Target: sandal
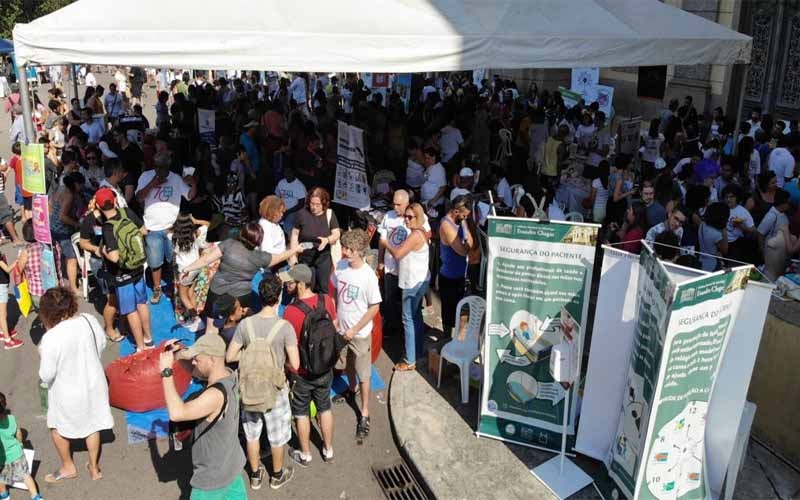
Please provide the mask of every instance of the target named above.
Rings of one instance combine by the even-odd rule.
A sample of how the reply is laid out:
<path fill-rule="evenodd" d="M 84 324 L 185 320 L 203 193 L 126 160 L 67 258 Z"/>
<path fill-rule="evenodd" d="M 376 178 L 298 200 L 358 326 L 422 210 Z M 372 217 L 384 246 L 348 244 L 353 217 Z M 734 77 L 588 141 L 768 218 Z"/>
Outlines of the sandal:
<path fill-rule="evenodd" d="M 144 341 L 144 345 L 149 348 L 155 347 L 154 346 L 154 341 L 152 337 L 148 339 L 146 339 Z"/>
<path fill-rule="evenodd" d="M 69 476 L 62 476 L 59 469 L 52 473 L 45 475 L 45 482 L 50 483 L 56 483 L 68 479 L 73 479 L 77 477 L 77 474 Z"/>
<path fill-rule="evenodd" d="M 106 338 L 107 336 L 108 341 L 112 342 L 113 343 L 117 343 L 121 342 L 127 338 L 123 335 L 121 334 L 113 338 L 107 335 Z"/>
<path fill-rule="evenodd" d="M 397 363 L 394 368 L 395 371 L 411 371 L 416 370 L 416 363 L 412 364 L 408 364 L 407 362 L 403 361 L 404 362 Z"/>

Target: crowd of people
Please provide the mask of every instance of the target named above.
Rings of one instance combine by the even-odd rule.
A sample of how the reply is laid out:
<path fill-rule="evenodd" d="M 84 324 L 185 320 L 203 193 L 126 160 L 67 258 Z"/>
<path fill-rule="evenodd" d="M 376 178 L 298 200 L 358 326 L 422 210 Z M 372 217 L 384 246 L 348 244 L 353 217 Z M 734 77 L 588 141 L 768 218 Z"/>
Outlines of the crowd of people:
<path fill-rule="evenodd" d="M 15 172 L 17 202 L 21 207 L 21 237 L 17 234 L 12 210 L 0 196 L 0 224 L 20 251 L 15 263 L 0 262 L 0 337 L 7 350 L 24 342 L 7 323 L 8 288 L 14 269 L 23 272 L 45 328 L 40 376 L 50 393 L 48 424 L 62 465 L 44 480 L 54 482 L 77 476 L 67 439 L 86 439 L 92 479 L 100 479 L 98 431 L 113 426 L 99 354 L 106 344 L 130 337 L 139 352 L 155 347 L 150 307 L 171 296 L 177 322 L 201 336 L 188 348 L 170 340 L 160 359 L 166 405 L 172 422 L 194 422 L 192 498 L 246 498 L 241 471 L 247 466 L 251 489 L 283 486 L 295 473 L 283 460 L 294 431 L 299 445 L 287 454 L 299 468 L 312 465 L 311 414 L 315 412 L 322 438 L 321 459 L 334 460 L 330 390 L 335 368 L 347 371 L 350 388 L 333 400 L 360 402 L 356 440 L 368 437 L 372 331 L 380 310 L 385 334 L 404 335 L 404 355 L 394 369 L 408 372 L 424 362 L 425 316 L 432 310 L 431 290 L 438 291 L 445 338 L 462 323 L 455 308 L 463 296 L 484 291 L 480 269 L 485 222 L 491 213 L 551 220 L 587 220 L 602 224 L 601 240 L 638 253 L 644 240 L 652 243 L 661 258 L 712 271 L 737 262 L 766 263 L 766 273 L 781 274 L 790 256 L 798 251 L 800 189 L 795 168 L 800 149 L 797 121 L 783 122 L 755 110 L 738 132 L 719 108 L 706 118 L 689 99 L 674 101 L 647 125 L 635 155 L 619 153 L 620 136 L 596 102 L 567 106 L 560 94 L 496 77 L 474 83 L 471 73 L 416 80 L 409 90 L 393 84 L 386 93 L 369 89 L 357 75 L 257 72 L 198 73 L 113 69 L 114 81 L 105 92 L 89 66 L 78 72 L 87 86 L 84 98 L 67 101 L 56 83 L 45 106 L 35 98 L 37 142 L 44 144 L 50 227 L 62 285 L 43 283 L 41 259 L 46 247 L 33 236 L 32 194 L 21 188 L 22 111 L 17 90 L 5 103 L 13 121 L 13 155 L 0 169 Z M 375 211 L 366 214 L 332 202 L 336 175 L 338 119 L 363 129 Z M 99 297 L 104 324 L 77 313 L 79 261 L 85 251 Z M 176 359 L 188 362 L 208 386 L 199 396 L 184 402 L 171 377 Z M 143 113 L 142 88 L 149 75 L 158 92 L 153 128 Z M 309 349 L 310 337 L 327 335 L 335 358 Z M 211 110 L 215 115 L 214 134 L 200 133 L 198 111 Z M 266 431 L 272 451 L 270 471 L 260 461 L 259 438 Z M 0 483 L 25 479 L 17 468 L 0 461 Z M 3 447 L 12 446 L 13 419 L 0 420 Z M 93 411 L 90 416 L 68 412 L 80 402 Z M 244 451 L 236 444 L 240 425 L 245 437 Z M 82 377 L 86 384 L 65 383 L 66 377 Z M 251 281 L 261 275 L 256 295 Z"/>

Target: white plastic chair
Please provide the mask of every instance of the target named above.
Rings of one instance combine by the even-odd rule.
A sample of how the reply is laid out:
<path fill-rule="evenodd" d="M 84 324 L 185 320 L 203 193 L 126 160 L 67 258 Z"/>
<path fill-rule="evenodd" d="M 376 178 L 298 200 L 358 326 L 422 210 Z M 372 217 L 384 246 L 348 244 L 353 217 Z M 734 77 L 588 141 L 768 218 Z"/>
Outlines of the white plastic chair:
<path fill-rule="evenodd" d="M 584 216 L 579 212 L 571 212 L 565 215 L 565 220 L 571 222 L 584 222 Z"/>
<path fill-rule="evenodd" d="M 469 400 L 469 382 L 470 366 L 473 360 L 480 355 L 480 334 L 486 307 L 486 303 L 484 299 L 478 296 L 468 296 L 459 301 L 456 310 L 455 327 L 452 333 L 452 340 L 443 346 L 439 362 L 437 388 L 440 387 L 444 359 L 456 365 L 460 368 L 461 393 L 462 404 L 467 404 Z M 458 332 L 461 323 L 460 316 L 464 306 L 469 306 L 469 317 L 463 341 L 458 339 Z"/>
<path fill-rule="evenodd" d="M 90 269 L 89 261 L 90 257 L 90 253 L 86 251 L 82 251 L 79 245 L 80 237 L 80 233 L 74 233 L 71 237 L 71 242 L 79 268 L 83 299 L 88 299 L 88 277 Z"/>

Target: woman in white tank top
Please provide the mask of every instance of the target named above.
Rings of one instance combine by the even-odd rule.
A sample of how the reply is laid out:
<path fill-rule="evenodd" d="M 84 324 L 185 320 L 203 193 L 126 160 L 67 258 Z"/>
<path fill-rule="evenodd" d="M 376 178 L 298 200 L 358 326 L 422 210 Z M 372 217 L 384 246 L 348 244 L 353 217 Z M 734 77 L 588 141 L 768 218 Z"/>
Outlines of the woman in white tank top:
<path fill-rule="evenodd" d="M 402 317 L 405 339 L 405 360 L 394 367 L 399 371 L 407 371 L 416 369 L 416 361 L 423 353 L 424 331 L 421 304 L 429 285 L 430 276 L 428 268 L 429 250 L 428 240 L 429 236 L 422 227 L 425 221 L 424 210 L 420 204 L 414 202 L 405 211 L 405 226 L 398 226 L 388 239 L 387 251 L 398 261 L 398 283 L 402 293 Z"/>

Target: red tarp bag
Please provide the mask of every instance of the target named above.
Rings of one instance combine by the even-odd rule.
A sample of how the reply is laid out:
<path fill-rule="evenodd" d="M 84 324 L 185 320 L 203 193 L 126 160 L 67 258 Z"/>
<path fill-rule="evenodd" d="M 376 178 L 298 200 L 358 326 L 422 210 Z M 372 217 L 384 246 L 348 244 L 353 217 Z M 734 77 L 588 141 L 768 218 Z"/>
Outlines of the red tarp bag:
<path fill-rule="evenodd" d="M 105 367 L 105 373 L 108 381 L 110 405 L 123 410 L 135 412 L 145 412 L 166 407 L 159 366 L 159 358 L 166 342 L 162 342 L 159 346 L 115 360 Z M 175 384 L 179 394 L 183 394 L 188 388 L 191 382 L 191 374 L 181 362 L 176 361 L 173 366 Z"/>

